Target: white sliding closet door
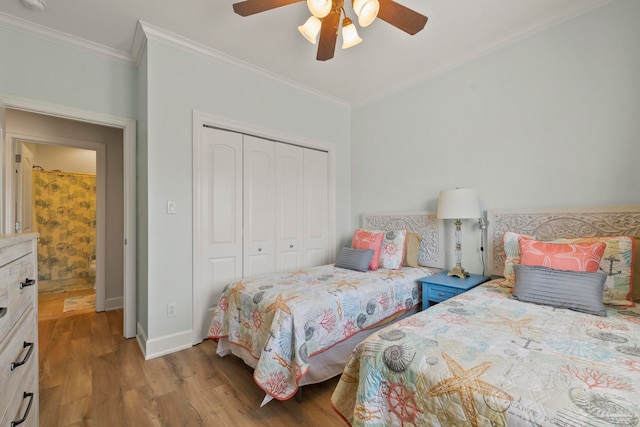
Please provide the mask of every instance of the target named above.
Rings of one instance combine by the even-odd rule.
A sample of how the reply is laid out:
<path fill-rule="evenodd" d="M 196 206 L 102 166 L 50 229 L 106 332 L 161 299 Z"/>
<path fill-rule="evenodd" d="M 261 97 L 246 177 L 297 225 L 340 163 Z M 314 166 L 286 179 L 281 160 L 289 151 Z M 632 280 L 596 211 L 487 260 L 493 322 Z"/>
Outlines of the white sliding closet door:
<path fill-rule="evenodd" d="M 327 152 L 205 126 L 194 128 L 194 257 L 194 343 L 206 338 L 212 315 L 212 309 L 217 305 L 224 287 L 243 278 L 271 272 L 294 270 L 331 262 L 333 255 L 329 213 L 333 214 L 330 201 L 329 156 Z"/>
<path fill-rule="evenodd" d="M 287 144 L 276 143 L 276 208 L 275 212 L 276 222 L 276 271 L 296 270 L 303 267 L 304 218 L 303 213 L 304 202 L 303 197 L 304 185 L 303 181 L 304 177 L 303 169 L 304 165 L 304 148 Z"/>
<path fill-rule="evenodd" d="M 275 149 L 276 143 L 266 140 L 246 135 L 244 135 L 244 207 L 244 236 L 243 277 L 252 276 L 275 271 L 276 266 L 275 231 L 276 222 L 275 217 Z"/>
<path fill-rule="evenodd" d="M 329 220 L 328 193 L 328 156 L 326 152 L 309 149 L 304 149 L 304 263 L 305 267 L 325 264 L 331 261 L 329 257 Z"/>
<path fill-rule="evenodd" d="M 199 317 L 194 316 L 194 326 L 205 339 L 212 314 L 212 308 L 217 304 L 223 289 L 226 285 L 242 278 L 242 216 L 243 146 L 241 134 L 209 128 L 201 128 L 199 193 L 201 218 L 198 238 L 200 247 L 197 252 L 201 281 L 199 288 L 199 298 L 195 299 L 194 311 Z"/>

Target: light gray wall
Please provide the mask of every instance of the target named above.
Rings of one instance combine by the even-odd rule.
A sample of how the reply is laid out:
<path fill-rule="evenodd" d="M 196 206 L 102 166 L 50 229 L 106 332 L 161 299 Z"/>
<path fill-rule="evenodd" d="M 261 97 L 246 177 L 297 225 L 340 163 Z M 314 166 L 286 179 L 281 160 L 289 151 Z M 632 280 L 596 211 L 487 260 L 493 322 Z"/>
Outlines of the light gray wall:
<path fill-rule="evenodd" d="M 29 143 L 27 145 L 34 155 L 34 164 L 41 167 L 45 170 L 58 170 L 68 172 L 90 174 L 96 174 L 96 151 L 87 149 L 71 148 L 61 146 L 44 144 L 35 144 Z"/>
<path fill-rule="evenodd" d="M 83 50 L 69 47 L 30 35 L 4 22 L 0 26 L 0 94 L 13 95 L 42 102 L 71 107 L 121 117 L 135 117 L 136 108 L 135 95 L 136 68 Z"/>
<path fill-rule="evenodd" d="M 350 233 L 350 110 L 339 105 L 301 91 L 253 72 L 234 67 L 213 59 L 195 55 L 151 39 L 147 43 L 147 154 L 147 198 L 139 198 L 148 225 L 147 248 L 148 295 L 148 323 L 147 338 L 151 340 L 191 330 L 192 316 L 192 120 L 194 110 L 310 139 L 335 144 L 337 153 L 337 235 L 341 236 Z M 166 200 L 176 201 L 177 214 L 166 215 Z M 177 316 L 170 318 L 166 316 L 167 304 L 176 302 Z"/>
<path fill-rule="evenodd" d="M 388 98 L 354 111 L 352 119 L 352 218 L 355 228 L 362 213 L 374 211 L 436 209 L 439 190 L 461 187 L 477 188 L 485 208 L 552 207 L 640 203 L 638 164 L 640 157 L 640 39 L 640 3 L 636 0 L 616 0 L 605 6 L 537 34 Z M 463 266 L 476 273 L 483 271 L 478 250 L 480 234 L 475 222 L 465 221 L 463 225 Z M 453 226 L 447 222 L 448 265 L 453 266 Z"/>
<path fill-rule="evenodd" d="M 136 184 L 137 206 L 137 220 L 136 224 L 137 238 L 137 270 L 136 293 L 136 314 L 139 333 L 149 329 L 149 314 L 147 297 L 148 293 L 148 239 L 149 231 L 147 218 L 148 178 L 148 159 L 147 155 L 148 137 L 148 115 L 147 92 L 147 54 L 145 49 L 140 61 L 137 78 L 137 94 L 138 114 L 136 144 L 136 161 L 137 177 Z"/>

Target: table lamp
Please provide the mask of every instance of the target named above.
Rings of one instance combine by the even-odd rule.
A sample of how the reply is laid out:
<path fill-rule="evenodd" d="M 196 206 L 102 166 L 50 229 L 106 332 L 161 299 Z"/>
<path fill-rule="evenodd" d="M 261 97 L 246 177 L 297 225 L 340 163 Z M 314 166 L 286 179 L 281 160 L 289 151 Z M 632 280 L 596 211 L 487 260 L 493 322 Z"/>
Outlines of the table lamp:
<path fill-rule="evenodd" d="M 469 276 L 469 273 L 465 271 L 461 264 L 462 252 L 461 237 L 462 239 L 461 223 L 461 219 L 478 218 L 481 216 L 477 191 L 473 189 L 456 188 L 451 190 L 444 190 L 439 193 L 437 215 L 437 219 L 456 219 L 455 239 L 456 243 L 455 249 L 456 267 L 448 272 L 448 276 L 456 276 L 462 278 Z"/>

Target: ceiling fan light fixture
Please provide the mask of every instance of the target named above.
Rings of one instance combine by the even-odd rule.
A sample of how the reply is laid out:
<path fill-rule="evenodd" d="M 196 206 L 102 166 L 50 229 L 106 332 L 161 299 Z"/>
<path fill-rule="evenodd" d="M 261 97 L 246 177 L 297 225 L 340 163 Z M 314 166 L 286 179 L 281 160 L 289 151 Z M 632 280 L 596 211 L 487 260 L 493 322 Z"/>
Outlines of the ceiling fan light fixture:
<path fill-rule="evenodd" d="M 298 26 L 299 31 L 307 40 L 313 44 L 316 44 L 317 36 L 321 28 L 321 23 L 320 19 L 315 16 L 310 16 L 307 20 L 302 26 Z"/>
<path fill-rule="evenodd" d="M 45 0 L 21 0 L 22 4 L 28 8 L 32 10 L 41 11 L 45 9 L 47 5 L 46 4 Z"/>
<path fill-rule="evenodd" d="M 345 17 L 342 24 L 342 36 L 343 40 L 342 49 L 346 49 L 354 46 L 362 42 L 362 40 L 359 36 L 356 28 L 351 19 L 347 17 Z"/>
<path fill-rule="evenodd" d="M 354 0 L 352 5 L 355 13 L 358 17 L 358 22 L 361 27 L 365 27 L 371 24 L 375 20 L 377 16 L 379 11 L 380 5 L 378 0 Z"/>
<path fill-rule="evenodd" d="M 307 5 L 309 10 L 315 17 L 319 18 L 323 18 L 327 16 L 331 10 L 332 6 L 332 0 L 307 0 Z"/>

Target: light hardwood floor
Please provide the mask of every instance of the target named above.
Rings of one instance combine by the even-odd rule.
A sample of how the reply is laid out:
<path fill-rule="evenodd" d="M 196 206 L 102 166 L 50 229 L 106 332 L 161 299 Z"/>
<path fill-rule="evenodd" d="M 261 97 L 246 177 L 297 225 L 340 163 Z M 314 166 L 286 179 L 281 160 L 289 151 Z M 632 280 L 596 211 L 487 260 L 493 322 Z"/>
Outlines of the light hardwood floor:
<path fill-rule="evenodd" d="M 216 343 L 209 341 L 173 354 L 145 361 L 136 339 L 123 339 L 123 312 L 119 310 L 109 312 L 77 314 L 39 321 L 40 389 L 40 427 L 55 426 L 254 426 L 344 426 L 348 425 L 330 408 L 330 396 L 339 378 L 334 378 L 321 384 L 303 387 L 303 401 L 273 401 L 262 408 L 258 407 L 264 395 L 253 381 L 252 370 L 236 357 L 219 358 L 215 353 Z"/>
<path fill-rule="evenodd" d="M 86 313 L 91 313 L 95 312 L 95 308 L 67 312 L 63 312 L 65 299 L 70 297 L 83 296 L 95 294 L 93 287 L 93 278 L 79 278 L 77 279 L 69 279 L 46 281 L 39 281 L 38 308 L 39 320 L 46 320 Z"/>

